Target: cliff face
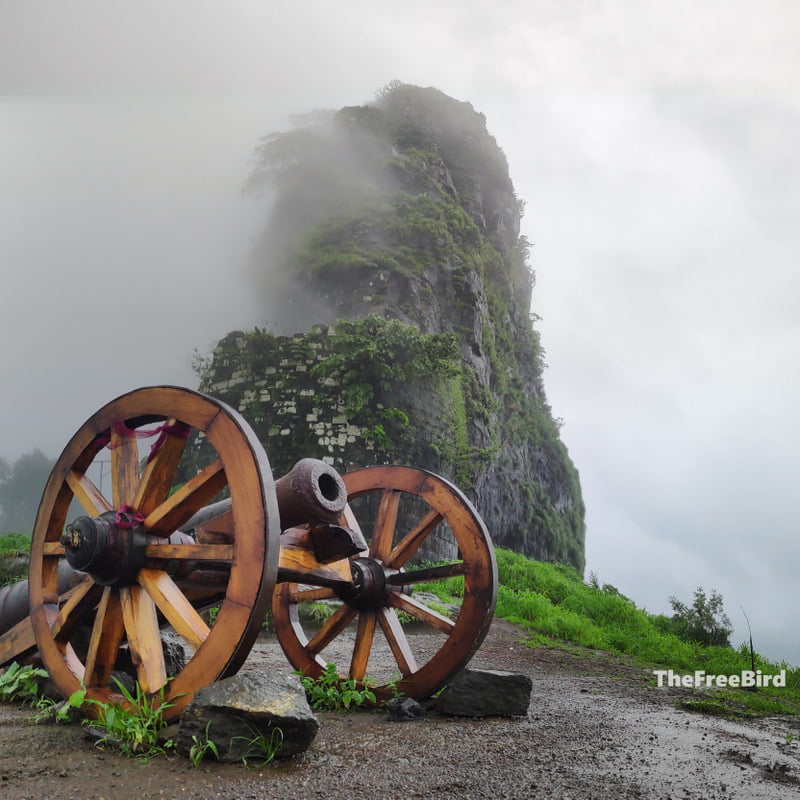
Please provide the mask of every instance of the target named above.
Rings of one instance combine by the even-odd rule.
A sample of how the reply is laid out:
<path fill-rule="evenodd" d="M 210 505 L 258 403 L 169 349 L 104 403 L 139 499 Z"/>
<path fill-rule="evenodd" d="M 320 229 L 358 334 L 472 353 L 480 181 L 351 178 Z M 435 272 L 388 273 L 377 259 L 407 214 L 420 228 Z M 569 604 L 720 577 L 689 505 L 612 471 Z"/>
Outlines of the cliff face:
<path fill-rule="evenodd" d="M 324 456 L 340 469 L 381 461 L 424 466 L 451 478 L 471 496 L 498 544 L 543 559 L 584 567 L 584 521 L 579 482 L 547 403 L 542 381 L 543 353 L 529 313 L 533 278 L 527 259 L 528 243 L 518 234 L 523 205 L 515 195 L 504 155 L 486 129 L 484 116 L 438 91 L 395 83 L 382 91 L 374 104 L 311 115 L 295 130 L 263 139 L 250 188 L 269 185 L 277 196 L 256 259 L 270 332 L 230 333 L 201 370 L 202 388 L 240 407 L 256 427 L 278 472 L 304 455 Z"/>

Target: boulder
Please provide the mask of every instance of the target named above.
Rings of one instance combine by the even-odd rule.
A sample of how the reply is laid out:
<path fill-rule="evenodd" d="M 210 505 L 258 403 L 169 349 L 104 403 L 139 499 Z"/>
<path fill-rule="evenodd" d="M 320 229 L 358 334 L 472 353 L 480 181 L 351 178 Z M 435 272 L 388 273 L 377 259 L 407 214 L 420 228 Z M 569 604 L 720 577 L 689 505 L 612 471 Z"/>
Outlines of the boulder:
<path fill-rule="evenodd" d="M 226 762 L 269 760 L 271 747 L 276 748 L 275 758 L 284 759 L 305 751 L 313 741 L 320 724 L 309 707 L 304 690 L 297 676 L 292 674 L 262 671 L 244 673 L 209 685 L 196 693 L 191 703 L 181 715 L 177 739 L 178 751 L 188 755 L 194 743 L 212 741 L 216 746 L 219 760 Z"/>
<path fill-rule="evenodd" d="M 403 722 L 417 720 L 421 719 L 425 714 L 424 708 L 414 699 L 410 697 L 395 697 L 390 699 L 386 705 L 389 715 L 389 720 L 395 722 Z"/>
<path fill-rule="evenodd" d="M 438 713 L 449 715 L 478 717 L 491 716 L 526 716 L 530 702 L 532 687 L 531 677 L 523 674 L 501 671 L 464 669 L 457 674 L 438 697 L 436 708 Z"/>

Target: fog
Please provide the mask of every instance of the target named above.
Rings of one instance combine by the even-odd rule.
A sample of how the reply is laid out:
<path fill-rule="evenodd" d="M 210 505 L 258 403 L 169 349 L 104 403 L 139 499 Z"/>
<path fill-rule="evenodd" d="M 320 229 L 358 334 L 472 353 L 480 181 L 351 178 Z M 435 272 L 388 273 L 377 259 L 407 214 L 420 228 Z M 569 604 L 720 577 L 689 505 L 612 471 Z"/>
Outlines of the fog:
<path fill-rule="evenodd" d="M 126 6 L 79 0 L 70 2 L 0 3 L 0 324 L 2 328 L 0 454 L 10 460 L 37 447 L 54 456 L 90 413 L 121 392 L 154 382 L 196 386 L 190 360 L 229 330 L 266 323 L 246 257 L 268 218 L 269 198 L 241 195 L 260 136 L 288 128 L 290 114 L 363 103 L 391 79 L 438 88 L 480 110 L 507 157 L 517 193 L 528 202 L 522 231 L 531 240 L 537 280 L 533 308 L 547 353 L 546 390 L 581 478 L 587 510 L 587 575 L 590 570 L 652 612 L 668 612 L 670 594 L 688 602 L 696 585 L 722 592 L 738 643 L 745 639 L 744 607 L 760 652 L 799 665 L 797 568 L 800 561 L 791 484 L 800 466 L 798 425 L 800 326 L 798 193 L 800 185 L 799 7 L 788 0 L 576 2 L 409 2 L 391 12 L 377 3 L 140 2 Z"/>

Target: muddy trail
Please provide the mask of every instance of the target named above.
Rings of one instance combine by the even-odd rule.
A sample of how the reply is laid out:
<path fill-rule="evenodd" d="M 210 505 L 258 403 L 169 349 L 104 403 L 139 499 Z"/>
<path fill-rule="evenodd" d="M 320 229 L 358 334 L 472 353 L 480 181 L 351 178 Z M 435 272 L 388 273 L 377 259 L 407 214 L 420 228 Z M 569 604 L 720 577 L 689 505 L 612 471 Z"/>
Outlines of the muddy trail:
<path fill-rule="evenodd" d="M 676 709 L 675 704 L 685 690 L 657 688 L 653 674 L 596 651 L 571 652 L 525 646 L 523 630 L 497 619 L 471 666 L 527 673 L 533 680 L 533 695 L 527 718 L 463 719 L 433 715 L 408 723 L 390 722 L 385 712 L 320 713 L 321 728 L 310 750 L 296 760 L 253 768 L 204 761 L 198 769 L 181 757 L 156 757 L 144 762 L 100 749 L 84 738 L 81 726 L 36 725 L 25 707 L 0 704 L 0 798 L 7 800 L 170 798 L 329 798 L 404 800 L 411 798 L 522 800 L 528 798 L 704 800 L 800 798 L 800 720 L 785 716 L 735 722 Z M 275 641 L 265 637 L 254 649 L 244 669 L 291 670 Z"/>

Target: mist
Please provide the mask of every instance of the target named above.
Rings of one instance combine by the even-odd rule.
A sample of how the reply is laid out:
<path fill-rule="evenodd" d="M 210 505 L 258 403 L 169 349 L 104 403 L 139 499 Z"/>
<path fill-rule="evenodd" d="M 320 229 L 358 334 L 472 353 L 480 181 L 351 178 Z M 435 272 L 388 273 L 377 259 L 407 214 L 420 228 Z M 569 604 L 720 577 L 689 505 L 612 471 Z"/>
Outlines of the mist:
<path fill-rule="evenodd" d="M 756 648 L 771 658 L 800 664 L 800 643 L 793 627 L 800 609 L 794 576 L 799 559 L 791 481 L 800 466 L 800 442 L 795 417 L 799 399 L 798 226 L 800 8 L 787 0 L 659 4 L 646 0 L 591 5 L 559 2 L 408 3 L 396 14 L 362 1 L 294 7 L 235 0 L 224 7 L 182 2 L 113 6 L 84 0 L 63 4 L 34 1 L 0 8 L 0 322 L 2 326 L 0 454 L 9 461 L 36 448 L 55 456 L 87 416 L 122 391 L 156 383 L 196 386 L 190 362 L 229 330 L 264 325 L 267 300 L 253 287 L 250 257 L 271 217 L 269 196 L 242 195 L 261 136 L 291 128 L 291 115 L 364 103 L 391 79 L 432 87 L 475 105 L 508 158 L 514 189 L 528 204 L 522 232 L 531 240 L 536 282 L 532 305 L 548 356 L 544 387 L 580 476 L 587 508 L 587 568 L 653 613 L 668 613 L 670 594 L 687 601 L 696 585 L 721 591 L 739 643 L 747 637 L 741 605 L 752 623 Z"/>

